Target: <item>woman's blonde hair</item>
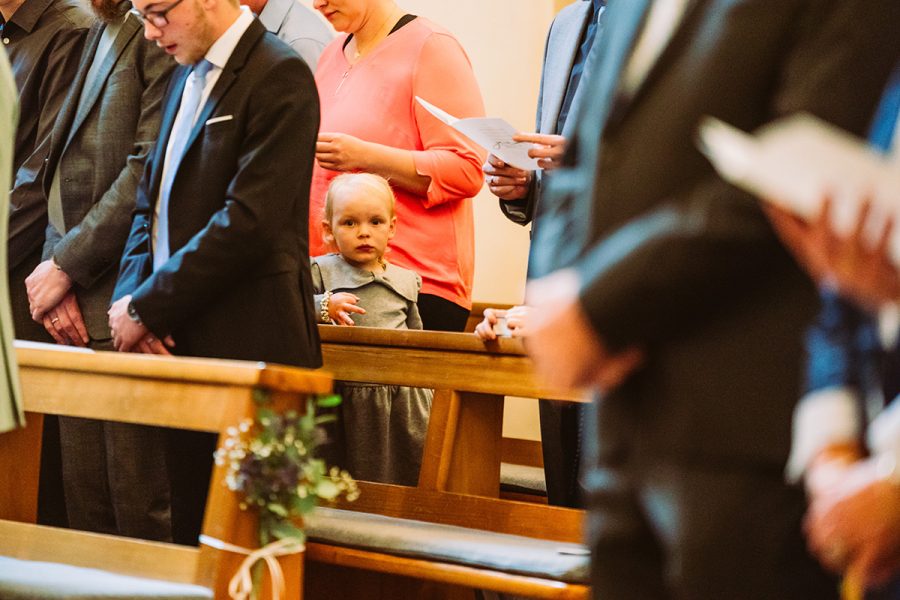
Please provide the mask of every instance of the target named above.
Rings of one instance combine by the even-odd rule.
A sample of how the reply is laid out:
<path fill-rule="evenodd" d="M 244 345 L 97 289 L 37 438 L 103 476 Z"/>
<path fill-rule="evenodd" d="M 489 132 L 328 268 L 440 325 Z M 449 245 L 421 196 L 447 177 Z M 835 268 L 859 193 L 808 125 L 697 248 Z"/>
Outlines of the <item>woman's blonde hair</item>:
<path fill-rule="evenodd" d="M 333 199 L 343 193 L 360 188 L 366 188 L 384 197 L 388 205 L 390 218 L 395 217 L 395 197 L 388 181 L 384 178 L 378 175 L 370 173 L 349 173 L 337 176 L 332 180 L 326 193 L 323 219 L 331 224 L 333 216 Z"/>

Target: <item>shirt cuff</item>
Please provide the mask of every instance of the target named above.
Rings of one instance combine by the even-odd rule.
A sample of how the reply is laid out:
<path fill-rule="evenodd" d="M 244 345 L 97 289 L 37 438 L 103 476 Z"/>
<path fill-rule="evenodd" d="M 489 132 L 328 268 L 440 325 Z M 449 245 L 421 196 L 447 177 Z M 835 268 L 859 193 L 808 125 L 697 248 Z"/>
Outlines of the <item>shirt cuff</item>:
<path fill-rule="evenodd" d="M 815 456 L 830 444 L 853 442 L 860 439 L 861 426 L 857 398 L 851 388 L 833 387 L 812 392 L 801 399 L 794 412 L 792 449 L 786 468 L 786 478 L 793 483 L 799 481 Z"/>

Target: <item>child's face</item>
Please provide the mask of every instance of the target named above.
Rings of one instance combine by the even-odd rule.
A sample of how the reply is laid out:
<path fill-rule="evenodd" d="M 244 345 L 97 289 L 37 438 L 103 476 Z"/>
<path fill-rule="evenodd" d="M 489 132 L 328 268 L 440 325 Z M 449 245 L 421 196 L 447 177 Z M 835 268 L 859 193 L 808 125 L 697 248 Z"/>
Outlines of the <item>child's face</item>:
<path fill-rule="evenodd" d="M 375 193 L 370 189 L 362 187 L 333 198 L 332 206 L 333 214 L 331 222 L 323 221 L 326 241 L 333 241 L 344 258 L 352 265 L 370 271 L 380 268 L 382 258 L 389 241 L 394 236 L 396 217 L 391 217 L 389 201 L 381 194 Z"/>

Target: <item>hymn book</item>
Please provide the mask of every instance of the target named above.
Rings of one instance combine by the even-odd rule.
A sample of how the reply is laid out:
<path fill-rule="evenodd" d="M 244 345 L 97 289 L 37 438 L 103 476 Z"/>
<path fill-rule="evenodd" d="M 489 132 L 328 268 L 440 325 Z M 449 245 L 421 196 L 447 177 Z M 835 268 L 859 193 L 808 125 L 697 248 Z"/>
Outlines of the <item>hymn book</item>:
<path fill-rule="evenodd" d="M 891 242 L 891 250 L 896 264 L 900 265 L 900 161 L 878 153 L 863 141 L 836 127 L 807 114 L 799 114 L 778 120 L 761 128 L 753 134 L 748 134 L 717 119 L 707 117 L 701 123 L 698 134 L 698 146 L 726 181 L 806 220 L 812 220 L 821 214 L 823 202 L 830 197 L 833 226 L 838 233 L 848 234 L 856 224 L 859 211 L 866 201 L 871 201 L 871 214 L 866 230 L 875 235 L 882 230 L 886 219 L 891 217 L 896 225 Z"/>
<path fill-rule="evenodd" d="M 511 166 L 528 171 L 534 171 L 540 168 L 537 160 L 528 156 L 528 151 L 533 147 L 533 143 L 513 141 L 513 136 L 519 131 L 506 121 L 500 118 L 470 118 L 460 119 L 453 116 L 421 98 L 416 96 L 417 102 L 436 118 L 455 129 L 473 141 Z"/>

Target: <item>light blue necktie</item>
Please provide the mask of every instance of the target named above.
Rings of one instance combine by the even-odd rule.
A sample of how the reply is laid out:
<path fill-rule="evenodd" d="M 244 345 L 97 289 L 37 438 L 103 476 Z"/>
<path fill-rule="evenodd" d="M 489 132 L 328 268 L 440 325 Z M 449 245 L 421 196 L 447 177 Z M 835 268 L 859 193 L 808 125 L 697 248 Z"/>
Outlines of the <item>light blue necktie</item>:
<path fill-rule="evenodd" d="M 181 117 L 175 125 L 171 134 L 171 145 L 167 158 L 167 165 L 165 176 L 160 188 L 159 207 L 156 228 L 156 241 L 153 260 L 153 271 L 157 270 L 170 258 L 168 216 L 168 211 L 171 189 L 195 121 L 206 81 L 206 77 L 213 65 L 204 58 L 195 65 L 187 84 L 189 88 L 183 98 L 179 113 Z"/>
<path fill-rule="evenodd" d="M 880 103 L 873 122 L 869 137 L 871 145 L 883 152 L 888 152 L 892 146 L 895 137 L 898 120 L 898 113 L 900 113 L 900 64 L 898 64 L 894 71 Z"/>

